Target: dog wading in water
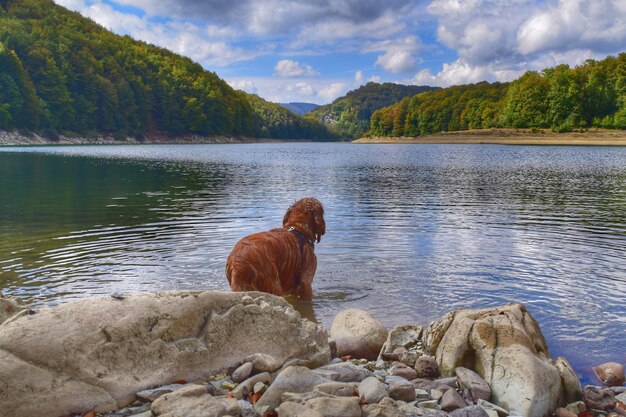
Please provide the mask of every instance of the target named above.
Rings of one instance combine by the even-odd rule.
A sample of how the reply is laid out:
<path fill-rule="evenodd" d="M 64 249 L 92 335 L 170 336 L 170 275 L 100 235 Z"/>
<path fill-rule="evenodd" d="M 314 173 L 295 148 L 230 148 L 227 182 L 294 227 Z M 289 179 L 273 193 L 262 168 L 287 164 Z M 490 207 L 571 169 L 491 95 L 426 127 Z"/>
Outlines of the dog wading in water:
<path fill-rule="evenodd" d="M 250 235 L 237 242 L 227 260 L 226 267 L 226 275 L 233 291 L 261 291 L 281 296 L 292 294 L 304 299 L 312 299 L 312 283 L 317 265 L 317 259 L 314 252 L 315 243 L 319 243 L 326 230 L 323 205 L 316 198 L 308 197 L 297 201 L 289 207 L 283 219 L 283 227 Z"/>

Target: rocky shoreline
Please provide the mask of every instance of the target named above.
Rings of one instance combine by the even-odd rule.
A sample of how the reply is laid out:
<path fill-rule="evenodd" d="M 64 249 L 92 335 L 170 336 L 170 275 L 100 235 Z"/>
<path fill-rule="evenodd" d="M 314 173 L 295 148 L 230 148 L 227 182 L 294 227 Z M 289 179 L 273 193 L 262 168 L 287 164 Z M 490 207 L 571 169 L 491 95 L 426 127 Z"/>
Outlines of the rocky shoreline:
<path fill-rule="evenodd" d="M 578 378 L 564 358 L 551 358 L 537 322 L 522 304 L 510 304 L 487 309 L 454 311 L 425 328 L 412 324 L 398 326 L 389 331 L 364 310 L 344 310 L 337 315 L 329 332 L 303 318 L 282 298 L 260 293 L 170 292 L 105 297 L 68 303 L 57 307 L 32 310 L 6 299 L 0 299 L 0 408 L 7 417 L 42 415 L 53 416 L 154 417 L 254 416 L 457 417 L 544 417 L 626 417 L 626 391 L 623 364 L 607 363 L 594 368 L 601 385 L 581 388 Z"/>
<path fill-rule="evenodd" d="M 116 138 L 111 135 L 97 135 L 92 137 L 59 135 L 53 139 L 44 137 L 34 133 L 21 133 L 18 131 L 6 131 L 0 130 L 0 146 L 25 146 L 68 145 L 126 145 L 149 144 L 219 144 L 242 143 L 268 143 L 279 142 L 278 140 L 262 138 L 242 137 L 185 135 L 174 137 L 158 134 L 149 134 L 140 140 L 129 136 L 120 138 Z"/>

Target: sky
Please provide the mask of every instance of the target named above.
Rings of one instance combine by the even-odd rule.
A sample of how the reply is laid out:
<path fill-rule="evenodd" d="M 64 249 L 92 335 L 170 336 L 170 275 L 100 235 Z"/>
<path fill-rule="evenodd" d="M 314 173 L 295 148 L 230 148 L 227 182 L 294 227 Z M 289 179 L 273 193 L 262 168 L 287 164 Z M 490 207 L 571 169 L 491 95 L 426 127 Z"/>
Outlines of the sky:
<path fill-rule="evenodd" d="M 118 34 L 126 35 L 160 46 L 189 57 L 207 69 L 215 72 L 232 86 L 275 102 L 304 102 L 325 104 L 370 81 L 419 85 L 446 86 L 486 81 L 511 81 L 528 70 L 539 70 L 560 64 L 579 65 L 587 59 L 599 59 L 626 51 L 626 0 L 55 0 L 57 4 L 76 11 Z"/>

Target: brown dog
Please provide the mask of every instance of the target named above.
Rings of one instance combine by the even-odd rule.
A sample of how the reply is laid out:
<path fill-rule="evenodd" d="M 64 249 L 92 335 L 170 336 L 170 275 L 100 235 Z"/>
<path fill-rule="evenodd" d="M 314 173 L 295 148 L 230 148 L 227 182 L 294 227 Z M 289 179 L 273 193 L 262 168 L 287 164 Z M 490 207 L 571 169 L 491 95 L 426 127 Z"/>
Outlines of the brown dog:
<path fill-rule="evenodd" d="M 233 291 L 261 291 L 279 295 L 294 294 L 301 298 L 308 299 L 312 298 L 312 283 L 317 265 L 317 259 L 314 253 L 314 244 L 319 242 L 325 231 L 324 210 L 322 205 L 317 199 L 309 197 L 297 201 L 289 207 L 283 219 L 283 227 L 247 236 L 237 242 L 227 260 L 226 273 L 229 283 Z"/>

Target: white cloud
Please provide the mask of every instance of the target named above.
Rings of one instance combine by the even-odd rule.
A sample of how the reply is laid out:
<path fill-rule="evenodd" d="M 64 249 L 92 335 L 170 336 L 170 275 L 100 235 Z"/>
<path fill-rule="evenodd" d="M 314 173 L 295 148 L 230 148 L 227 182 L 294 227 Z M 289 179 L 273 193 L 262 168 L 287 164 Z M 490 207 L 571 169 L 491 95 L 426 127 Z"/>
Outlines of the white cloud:
<path fill-rule="evenodd" d="M 304 77 L 317 76 L 320 74 L 314 70 L 311 66 L 306 64 L 302 64 L 296 61 L 284 59 L 277 62 L 274 69 L 277 76 L 284 78 L 291 78 Z"/>
<path fill-rule="evenodd" d="M 364 84 L 364 76 L 363 71 L 359 70 L 357 71 L 356 71 L 354 79 L 356 85 L 360 86 Z"/>
<path fill-rule="evenodd" d="M 378 51 L 384 51 L 384 54 L 378 56 L 375 65 L 381 67 L 387 71 L 393 73 L 399 73 L 411 71 L 415 69 L 417 62 L 414 54 L 422 48 L 422 44 L 419 38 L 413 35 L 398 39 L 375 42 L 368 45 L 363 50 L 367 52 Z"/>
<path fill-rule="evenodd" d="M 338 97 L 342 95 L 346 92 L 346 83 L 333 83 L 329 85 L 320 89 L 317 95 L 322 98 L 326 102 L 331 102 Z"/>
<path fill-rule="evenodd" d="M 461 58 L 449 64 L 447 63 L 443 64 L 443 68 L 438 74 L 433 74 L 430 70 L 426 69 L 420 71 L 407 83 L 417 85 L 424 85 L 446 87 L 445 86 L 473 83 L 484 81 L 509 81 L 521 75 L 524 71 L 504 69 L 499 69 L 488 65 L 484 66 L 477 66 L 470 64 Z"/>
<path fill-rule="evenodd" d="M 227 82 L 231 87 L 235 89 L 244 91 L 251 94 L 256 94 L 258 90 L 253 82 L 249 80 L 228 80 Z"/>

